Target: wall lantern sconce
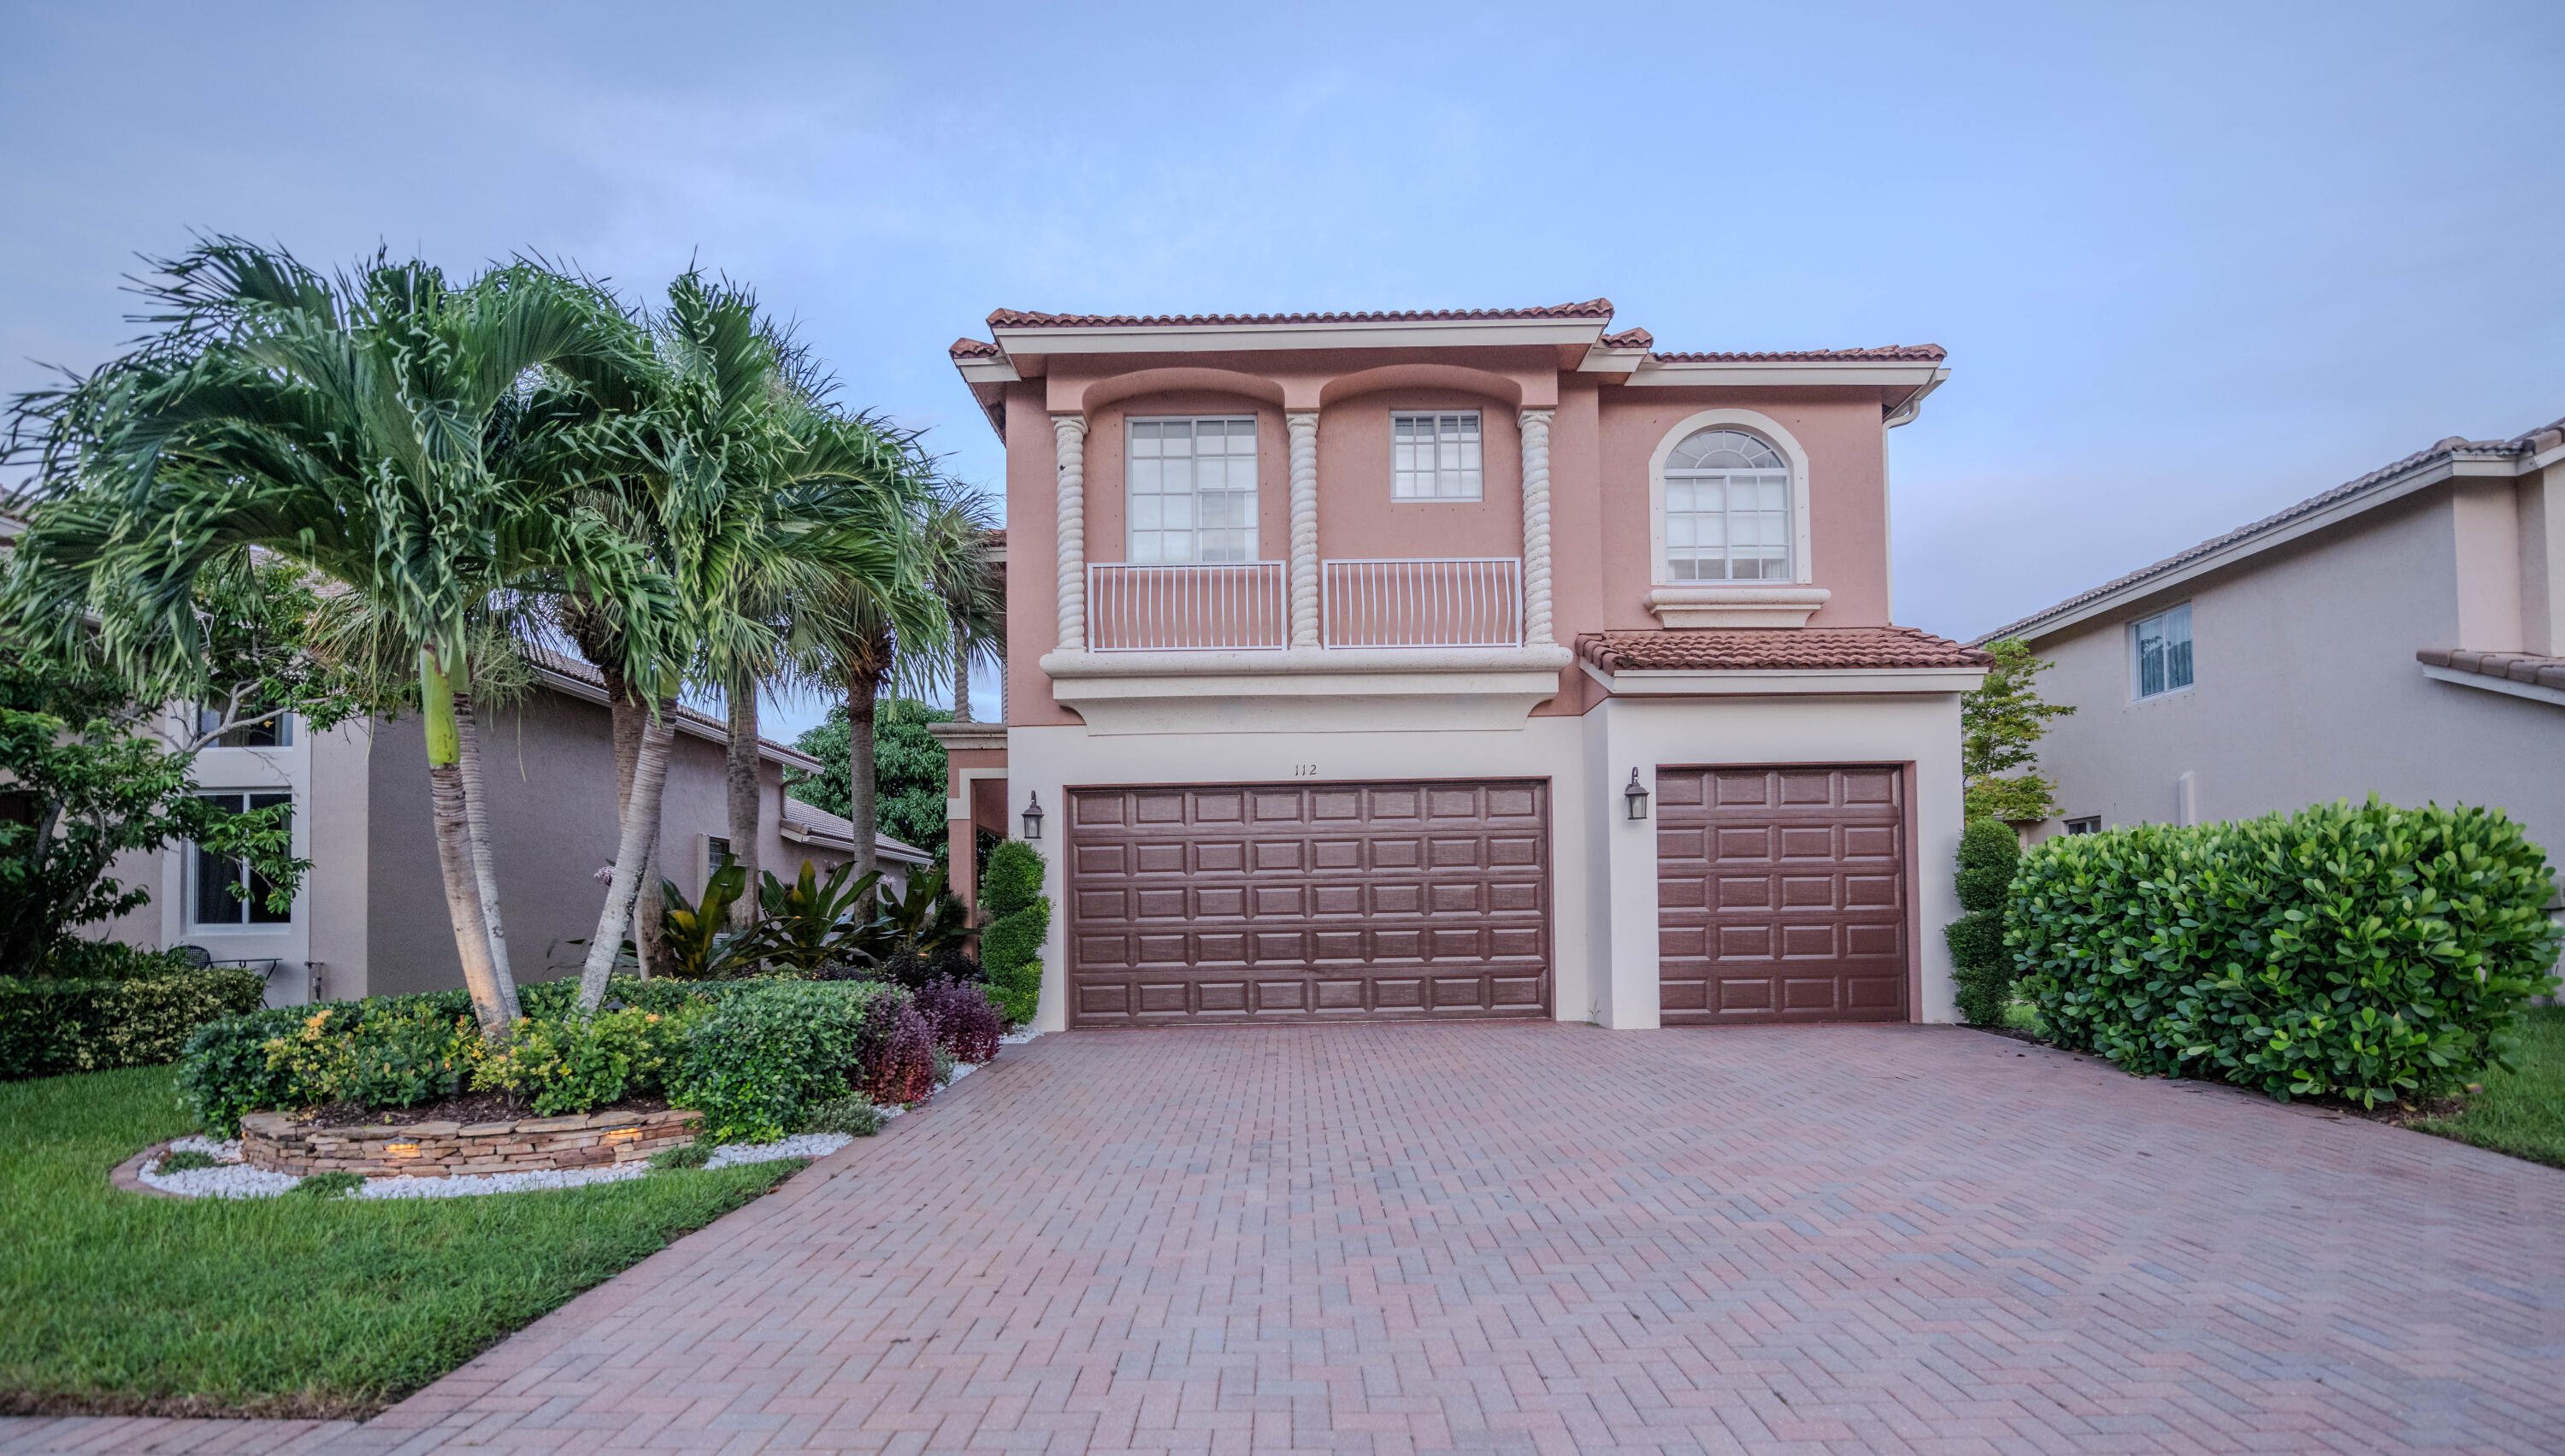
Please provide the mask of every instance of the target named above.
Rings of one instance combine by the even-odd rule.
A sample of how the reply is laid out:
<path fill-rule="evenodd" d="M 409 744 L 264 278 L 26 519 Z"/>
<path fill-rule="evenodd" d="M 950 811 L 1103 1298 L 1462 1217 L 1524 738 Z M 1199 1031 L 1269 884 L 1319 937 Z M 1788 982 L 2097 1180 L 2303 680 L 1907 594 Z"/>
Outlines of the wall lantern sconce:
<path fill-rule="evenodd" d="M 1032 842 L 1041 840 L 1042 822 L 1046 814 L 1039 803 L 1038 794 L 1029 792 L 1028 805 L 1022 817 L 1025 840 Z"/>
<path fill-rule="evenodd" d="M 1634 768 L 1624 794 L 1628 820 L 1635 821 L 1646 821 L 1649 792 L 1640 784 L 1640 770 Z"/>

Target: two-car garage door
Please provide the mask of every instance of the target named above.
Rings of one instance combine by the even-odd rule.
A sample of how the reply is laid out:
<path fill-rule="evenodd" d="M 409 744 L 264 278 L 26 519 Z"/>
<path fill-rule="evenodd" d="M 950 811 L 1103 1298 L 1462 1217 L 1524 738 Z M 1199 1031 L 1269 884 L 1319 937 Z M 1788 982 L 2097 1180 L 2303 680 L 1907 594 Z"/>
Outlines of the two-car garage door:
<path fill-rule="evenodd" d="M 1550 881 L 1547 785 L 1535 781 L 1148 786 L 1071 790 L 1068 879 L 1069 1007 L 1073 1026 L 1242 1021 L 1534 1018 L 1548 1014 Z"/>
<path fill-rule="evenodd" d="M 1551 1004 L 1551 846 L 1547 784 L 1539 781 L 1413 781 L 1309 784 L 1148 786 L 1070 790 L 1067 882 L 1068 998 L 1072 1025 L 1546 1018 Z M 1660 769 L 1657 779 L 1660 1009 L 1667 1025 L 1906 1019 L 1909 942 L 1902 772 L 1895 766 Z"/>

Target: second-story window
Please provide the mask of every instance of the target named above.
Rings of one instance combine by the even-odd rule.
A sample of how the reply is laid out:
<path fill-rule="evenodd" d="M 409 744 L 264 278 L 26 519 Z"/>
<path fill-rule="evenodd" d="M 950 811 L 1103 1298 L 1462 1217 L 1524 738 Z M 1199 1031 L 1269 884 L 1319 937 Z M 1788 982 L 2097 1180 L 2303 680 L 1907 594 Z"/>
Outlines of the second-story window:
<path fill-rule="evenodd" d="M 2187 603 L 2163 613 L 2140 620 L 2133 629 L 2133 697 L 2145 698 L 2193 686 L 2194 674 L 2191 607 Z"/>
<path fill-rule="evenodd" d="M 1675 582 L 1785 581 L 1792 579 L 1789 465 L 1767 441 L 1736 429 L 1714 427 L 1694 432 L 1674 449 L 1665 470 L 1665 534 L 1668 580 Z"/>
<path fill-rule="evenodd" d="M 1393 498 L 1400 500 L 1480 500 L 1483 495 L 1481 417 L 1478 411 L 1393 413 Z"/>
<path fill-rule="evenodd" d="M 1133 563 L 1251 562 L 1258 559 L 1256 420 L 1252 417 L 1152 418 L 1130 420 L 1127 458 L 1128 560 Z"/>

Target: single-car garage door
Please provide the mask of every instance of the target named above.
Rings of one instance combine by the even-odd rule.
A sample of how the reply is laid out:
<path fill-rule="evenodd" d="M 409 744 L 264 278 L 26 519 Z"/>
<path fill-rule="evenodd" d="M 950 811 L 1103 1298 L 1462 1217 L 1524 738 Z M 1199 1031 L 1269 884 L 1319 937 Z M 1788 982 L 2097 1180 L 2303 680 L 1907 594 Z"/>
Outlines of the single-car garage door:
<path fill-rule="evenodd" d="M 1549 987 L 1547 785 L 1538 781 L 1130 787 L 1069 790 L 1067 983 L 1074 1026 L 1245 1021 L 1530 1018 L 1546 1015 Z"/>
<path fill-rule="evenodd" d="M 1901 770 L 1894 766 L 1660 769 L 1658 779 L 1661 1015 L 1667 1025 L 1905 1020 L 1907 1015 L 1908 938 Z"/>

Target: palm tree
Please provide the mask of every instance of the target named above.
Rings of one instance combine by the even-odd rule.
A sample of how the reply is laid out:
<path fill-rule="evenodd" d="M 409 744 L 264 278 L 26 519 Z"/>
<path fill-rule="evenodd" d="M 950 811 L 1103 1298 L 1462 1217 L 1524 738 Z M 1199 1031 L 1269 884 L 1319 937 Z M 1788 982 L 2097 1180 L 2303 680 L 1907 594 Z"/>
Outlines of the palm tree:
<path fill-rule="evenodd" d="M 849 750 L 849 818 L 853 823 L 857 873 L 878 868 L 874 835 L 877 817 L 873 732 L 878 697 L 887 685 L 930 693 L 956 665 L 967 669 L 970 653 L 997 639 L 1003 600 L 992 571 L 989 535 L 993 518 L 984 501 L 937 476 L 916 500 L 912 519 L 920 577 L 907 601 L 835 588 L 818 600 L 811 623 L 821 656 L 844 688 Z M 891 436 L 921 472 L 932 467 L 915 452 L 914 436 Z"/>
<path fill-rule="evenodd" d="M 793 604 L 820 591 L 913 600 L 900 505 L 907 484 L 796 385 L 789 348 L 746 290 L 689 272 L 671 286 L 667 308 L 650 321 L 655 359 L 632 376 L 629 422 L 616 472 L 615 520 L 674 585 L 685 665 L 697 683 L 725 690 L 732 699 L 733 846 L 753 848 L 757 834 L 755 701 L 757 684 L 785 659 Z M 582 1005 L 591 1009 L 601 1000 L 619 930 L 648 879 L 671 744 L 676 677 L 666 671 L 649 689 L 656 711 L 636 744 L 612 882 L 583 974 Z M 585 650 L 613 653 L 610 612 L 581 610 L 574 631 Z M 638 679 L 619 662 L 625 695 L 637 695 Z M 747 782 L 744 827 L 737 785 Z M 645 903 L 644 930 L 657 919 Z"/>
<path fill-rule="evenodd" d="M 562 487 L 510 470 L 490 446 L 514 410 L 537 432 L 582 413 L 545 386 L 629 371 L 629 329 L 595 291 L 533 264 L 501 266 L 458 288 L 432 266 L 377 256 L 354 274 L 325 278 L 281 251 L 220 237 L 169 263 L 145 289 L 158 331 L 100 371 L 18 401 L 14 435 L 40 441 L 39 501 L 8 587 L 20 629 L 62 633 L 90 615 L 108 658 L 138 681 L 202 655 L 201 628 L 188 607 L 192 584 L 205 570 L 258 550 L 313 568 L 361 598 L 385 638 L 414 653 L 441 876 L 462 969 L 486 1038 L 503 1039 L 515 1009 L 496 974 L 483 876 L 475 871 L 458 696 L 468 691 L 474 625 L 495 594 L 538 575 L 580 581 L 623 622 L 628 660 L 662 670 L 674 603 L 668 583 L 631 541 Z"/>

